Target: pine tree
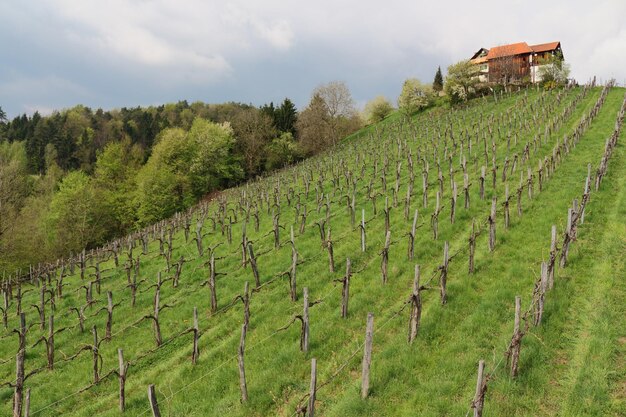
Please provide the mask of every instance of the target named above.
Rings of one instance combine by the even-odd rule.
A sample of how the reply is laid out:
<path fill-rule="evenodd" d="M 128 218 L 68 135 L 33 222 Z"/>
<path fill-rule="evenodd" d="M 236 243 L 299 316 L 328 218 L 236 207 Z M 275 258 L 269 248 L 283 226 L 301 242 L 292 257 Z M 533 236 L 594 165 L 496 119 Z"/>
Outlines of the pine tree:
<path fill-rule="evenodd" d="M 296 127 L 295 127 L 298 115 L 296 108 L 292 101 L 288 98 L 285 98 L 281 106 L 276 109 L 275 116 L 275 124 L 278 129 L 283 132 L 287 132 L 291 133 L 295 138 L 296 134 Z"/>
<path fill-rule="evenodd" d="M 438 92 L 443 90 L 443 79 L 440 66 L 439 66 L 435 75 L 433 83 L 433 91 Z"/>

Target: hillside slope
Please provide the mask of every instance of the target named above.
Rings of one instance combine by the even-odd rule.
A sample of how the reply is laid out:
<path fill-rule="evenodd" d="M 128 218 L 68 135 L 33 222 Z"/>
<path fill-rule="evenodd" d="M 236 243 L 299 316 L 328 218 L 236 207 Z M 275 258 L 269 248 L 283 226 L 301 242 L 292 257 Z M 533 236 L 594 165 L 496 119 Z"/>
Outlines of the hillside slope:
<path fill-rule="evenodd" d="M 531 300 L 542 262 L 550 258 L 551 225 L 556 225 L 560 250 L 573 198 L 581 202 L 590 163 L 592 185 L 608 139 L 615 129 L 617 112 L 624 107 L 624 89 L 582 88 L 548 92 L 526 91 L 505 97 L 476 100 L 463 110 L 436 110 L 418 115 L 409 122 L 397 117 L 359 132 L 333 151 L 267 178 L 224 193 L 214 200 L 86 256 L 81 278 L 80 259 L 69 260 L 32 275 L 36 285 L 22 284 L 21 308 L 30 327 L 26 337 L 26 373 L 36 371 L 24 384 L 31 389 L 30 415 L 118 416 L 118 347 L 130 363 L 125 389 L 127 415 L 150 415 L 146 388 L 154 383 L 162 415 L 190 416 L 223 415 L 296 415 L 307 406 L 312 357 L 317 360 L 316 413 L 325 416 L 466 415 L 475 396 L 477 362 L 483 358 L 488 379 L 484 408 L 486 415 L 625 415 L 626 351 L 625 337 L 626 169 L 625 135 L 622 131 L 598 191 L 592 186 L 584 217 L 571 244 L 566 268 L 556 267 L 553 289 L 545 291 L 545 310 L 539 327 L 529 324 L 538 303 Z M 9 330 L 19 327 L 17 287 L 4 286 L 8 304 L 7 329 L 0 332 L 0 381 L 14 382 L 18 337 Z M 521 295 L 522 311 L 528 311 L 529 326 L 522 340 L 518 377 L 510 377 L 504 354 L 513 334 L 514 298 Z M 368 311 L 375 315 L 369 397 L 361 400 L 361 362 Z M 421 321 L 415 341 L 408 343 L 410 303 L 416 264 L 421 270 Z M 245 368 L 248 402 L 241 402 L 237 355 L 245 315 L 243 301 L 249 297 L 250 316 L 245 343 Z M 46 345 L 36 341 L 46 335 L 50 314 L 54 314 L 55 369 L 46 369 Z M 304 287 L 309 290 L 309 352 L 302 353 L 300 337 Z M 342 285 L 348 257 L 352 263 L 347 318 L 341 317 Z M 445 305 L 440 299 L 444 243 L 450 243 Z M 193 308 L 198 308 L 199 358 L 192 363 Z M 111 291 L 114 308 L 110 340 L 105 340 L 107 291 Z M 242 254 L 244 237 L 254 250 L 260 281 L 257 289 L 248 253 Z M 13 388 L 0 387 L 1 413 L 9 416 Z M 476 230 L 474 272 L 468 272 L 471 229 Z M 96 366 L 100 383 L 94 383 L 94 326 L 99 337 Z M 295 267 L 295 302 L 289 297 L 295 249 L 297 256 Z M 495 224 L 495 249 L 489 247 L 489 224 Z M 409 242 L 415 214 L 414 255 L 411 260 Z M 361 216 L 364 212 L 365 251 L 361 251 Z M 154 340 L 156 315 L 163 342 Z M 78 317 L 83 306 L 85 321 L 81 332 Z M 496 215 L 489 222 L 494 196 Z M 386 229 L 390 230 L 389 246 L 385 249 Z M 511 221 L 504 228 L 507 206 Z"/>

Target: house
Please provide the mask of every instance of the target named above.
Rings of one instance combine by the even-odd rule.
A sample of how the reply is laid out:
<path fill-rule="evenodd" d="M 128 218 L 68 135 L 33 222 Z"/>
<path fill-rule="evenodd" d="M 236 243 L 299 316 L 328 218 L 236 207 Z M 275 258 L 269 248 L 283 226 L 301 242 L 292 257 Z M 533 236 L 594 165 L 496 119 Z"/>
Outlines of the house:
<path fill-rule="evenodd" d="M 560 41 L 547 43 L 534 45 L 529 45 L 525 42 L 521 42 L 493 47 L 491 49 L 481 48 L 470 58 L 470 62 L 477 66 L 477 77 L 480 82 L 515 83 L 526 79 L 533 83 L 541 82 L 540 68 L 545 65 L 544 60 L 550 56 L 563 57 Z"/>

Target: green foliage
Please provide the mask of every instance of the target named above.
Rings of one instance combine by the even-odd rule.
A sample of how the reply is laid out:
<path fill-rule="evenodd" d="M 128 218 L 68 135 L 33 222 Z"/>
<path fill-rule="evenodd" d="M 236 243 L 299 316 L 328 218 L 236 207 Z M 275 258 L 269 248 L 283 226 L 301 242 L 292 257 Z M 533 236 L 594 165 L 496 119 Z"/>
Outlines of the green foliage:
<path fill-rule="evenodd" d="M 238 180 L 243 177 L 243 171 L 231 153 L 235 142 L 230 124 L 218 124 L 196 117 L 188 133 L 178 127 L 164 130 L 159 136 L 148 161 L 140 170 L 137 177 L 138 224 L 145 225 L 169 216 L 188 207 L 199 198 L 204 195 Z"/>
<path fill-rule="evenodd" d="M 188 133 L 179 128 L 170 128 L 161 132 L 153 149 L 152 154 L 147 162 L 140 170 L 137 176 L 137 191 L 138 221 L 142 226 L 170 216 L 177 211 L 189 206 L 194 200 L 193 186 L 190 174 L 192 162 L 195 156 L 195 150 L 190 142 Z"/>
<path fill-rule="evenodd" d="M 232 152 L 235 142 L 232 128 L 229 123 L 218 124 L 196 117 L 188 134 L 191 156 L 190 166 L 188 167 L 195 197 L 199 198 L 205 194 L 219 188 L 225 187 L 243 178 L 243 170 L 233 157 Z"/>
<path fill-rule="evenodd" d="M 241 155 L 245 171 L 247 177 L 252 177 L 262 171 L 265 156 L 262 150 L 277 134 L 272 117 L 265 111 L 252 108 L 239 113 L 232 123 L 233 132 L 236 138 L 236 149 L 238 154 Z"/>
<path fill-rule="evenodd" d="M 294 104 L 289 98 L 285 98 L 281 106 L 277 108 L 274 114 L 275 115 L 274 122 L 276 127 L 279 131 L 284 132 L 291 133 L 294 137 L 296 134 L 296 126 L 298 115 L 297 109 Z"/>
<path fill-rule="evenodd" d="M 265 148 L 266 158 L 265 166 L 267 170 L 272 170 L 284 167 L 284 166 L 289 165 L 301 158 L 301 150 L 298 144 L 290 133 L 282 133 L 279 137 L 272 140 Z"/>
<path fill-rule="evenodd" d="M 398 99 L 398 107 L 405 114 L 410 115 L 431 105 L 433 101 L 433 91 L 431 86 L 425 85 L 415 78 L 410 78 L 404 81 L 400 95 Z"/>
<path fill-rule="evenodd" d="M 102 242 L 103 234 L 100 201 L 93 188 L 89 177 L 83 171 L 74 171 L 65 176 L 60 184 L 59 189 L 52 198 L 47 216 L 48 239 L 52 242 L 59 256 L 72 252 L 76 253 L 85 248 Z"/>
<path fill-rule="evenodd" d="M 476 67 L 467 60 L 463 60 L 449 66 L 448 68 L 444 86 L 444 91 L 449 98 L 452 104 L 456 104 L 467 101 L 475 95 L 475 86 L 478 81 L 475 77 Z"/>
<path fill-rule="evenodd" d="M 120 142 L 109 143 L 99 154 L 97 158 L 93 180 L 93 184 L 102 204 L 102 213 L 105 218 L 106 234 L 108 238 L 118 236 L 131 229 L 135 223 L 137 210 L 135 194 L 136 186 L 136 177 L 143 159 L 143 153 L 138 145 L 131 145 L 130 140 L 126 139 Z"/>
<path fill-rule="evenodd" d="M 384 96 L 380 95 L 369 101 L 365 106 L 364 111 L 365 119 L 370 123 L 376 123 L 383 120 L 386 117 L 393 111 L 393 106 Z"/>
<path fill-rule="evenodd" d="M 432 88 L 433 88 L 433 91 L 438 92 L 439 92 L 443 90 L 443 78 L 440 66 L 439 65 L 435 75 Z"/>
<path fill-rule="evenodd" d="M 566 63 L 561 56 L 553 55 L 549 55 L 548 57 L 539 61 L 539 65 L 538 74 L 541 80 L 542 85 L 547 89 L 553 88 L 557 85 L 562 86 L 567 82 L 570 72 L 570 65 Z"/>

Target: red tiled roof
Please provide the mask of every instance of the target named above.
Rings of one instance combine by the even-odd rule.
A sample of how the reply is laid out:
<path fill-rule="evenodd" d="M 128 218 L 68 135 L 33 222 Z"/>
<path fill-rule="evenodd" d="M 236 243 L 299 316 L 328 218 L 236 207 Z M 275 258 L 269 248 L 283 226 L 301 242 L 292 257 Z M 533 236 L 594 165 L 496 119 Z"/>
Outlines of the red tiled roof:
<path fill-rule="evenodd" d="M 554 42 L 546 43 L 542 44 L 532 45 L 529 47 L 536 53 L 551 51 L 555 50 L 560 44 L 560 43 L 561 42 L 558 41 Z"/>
<path fill-rule="evenodd" d="M 517 43 L 506 45 L 497 46 L 490 49 L 487 58 L 489 60 L 497 58 L 505 57 L 524 54 L 529 54 L 533 52 L 526 42 Z"/>

